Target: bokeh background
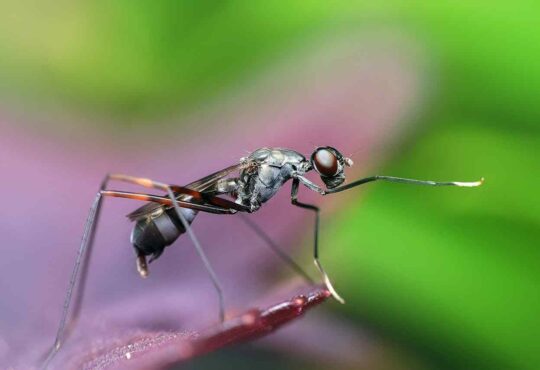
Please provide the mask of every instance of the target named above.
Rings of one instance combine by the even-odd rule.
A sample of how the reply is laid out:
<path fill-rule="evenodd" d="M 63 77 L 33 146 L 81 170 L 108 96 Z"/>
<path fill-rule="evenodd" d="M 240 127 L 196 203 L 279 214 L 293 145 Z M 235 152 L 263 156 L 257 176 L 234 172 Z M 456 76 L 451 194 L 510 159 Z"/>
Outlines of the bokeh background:
<path fill-rule="evenodd" d="M 331 302 L 284 331 L 261 341 L 220 351 L 179 368 L 296 369 L 539 369 L 540 205 L 538 194 L 540 143 L 540 5 L 525 1 L 246 2 L 242 1 L 80 2 L 20 1 L 0 2 L 0 164 L 2 203 L 0 280 L 0 357 L 23 368 L 34 361 L 51 340 L 86 212 L 102 175 L 111 170 L 183 184 L 230 164 L 260 146 L 287 146 L 309 155 L 316 145 L 334 145 L 356 162 L 347 179 L 379 174 L 438 180 L 472 181 L 485 176 L 486 184 L 478 189 L 430 188 L 377 183 L 322 199 L 303 190 L 301 196 L 322 206 L 321 255 L 347 305 Z M 130 225 L 122 218 L 134 205 L 121 200 L 118 205 L 107 203 L 85 300 L 89 318 L 93 310 L 115 322 L 127 306 L 150 305 L 123 323 L 128 327 L 145 315 L 145 327 L 167 326 L 167 321 L 147 313 L 160 311 L 163 317 L 185 314 L 192 290 L 202 290 L 199 300 L 208 300 L 208 312 L 186 315 L 211 323 L 215 304 L 209 283 L 198 265 L 182 268 L 183 251 L 169 251 L 151 268 L 156 280 L 142 286 L 135 273 L 128 237 Z M 197 230 L 207 246 L 237 310 L 248 306 L 290 276 L 289 272 L 262 249 L 251 246 L 245 229 L 228 219 L 202 217 Z M 310 269 L 312 215 L 289 209 L 288 187 L 255 218 Z M 225 228 L 227 236 L 212 236 Z"/>

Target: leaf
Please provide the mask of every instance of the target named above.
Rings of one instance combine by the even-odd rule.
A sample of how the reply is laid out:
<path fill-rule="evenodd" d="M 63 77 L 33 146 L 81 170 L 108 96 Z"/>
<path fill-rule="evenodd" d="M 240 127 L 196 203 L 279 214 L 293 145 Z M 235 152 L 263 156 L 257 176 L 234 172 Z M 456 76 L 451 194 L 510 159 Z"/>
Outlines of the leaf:
<path fill-rule="evenodd" d="M 150 332 L 126 338 L 115 346 L 96 350 L 89 354 L 81 354 L 71 361 L 69 368 L 98 369 L 134 369 L 145 368 L 160 369 L 224 347 L 255 339 L 272 333 L 283 325 L 290 323 L 300 317 L 308 310 L 325 301 L 329 296 L 329 292 L 319 287 L 314 287 L 305 295 L 298 295 L 290 299 L 276 303 L 264 309 L 256 308 L 247 311 L 240 315 L 228 319 L 223 323 L 199 332 Z"/>

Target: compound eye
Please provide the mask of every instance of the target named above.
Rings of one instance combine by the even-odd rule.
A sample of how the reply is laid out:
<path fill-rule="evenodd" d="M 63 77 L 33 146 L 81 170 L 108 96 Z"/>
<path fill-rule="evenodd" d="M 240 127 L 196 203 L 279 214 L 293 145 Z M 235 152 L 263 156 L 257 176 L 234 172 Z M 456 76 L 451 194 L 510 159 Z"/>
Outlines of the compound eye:
<path fill-rule="evenodd" d="M 320 149 L 316 151 L 313 157 L 313 162 L 316 169 L 322 175 L 330 177 L 336 175 L 338 171 L 338 160 L 335 154 L 331 151 L 327 149 Z"/>

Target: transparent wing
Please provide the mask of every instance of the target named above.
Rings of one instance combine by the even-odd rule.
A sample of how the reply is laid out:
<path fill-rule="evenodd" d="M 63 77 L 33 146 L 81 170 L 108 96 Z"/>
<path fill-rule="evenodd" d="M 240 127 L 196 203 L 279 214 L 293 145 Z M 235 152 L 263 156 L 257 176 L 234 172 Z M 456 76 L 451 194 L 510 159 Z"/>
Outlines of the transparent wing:
<path fill-rule="evenodd" d="M 239 163 L 225 168 L 193 182 L 186 185 L 184 187 L 204 193 L 206 190 L 213 189 L 217 182 L 221 179 L 225 178 L 233 172 L 242 170 L 247 165 L 244 163 Z M 152 213 L 165 206 L 155 203 L 148 203 L 146 204 L 127 215 L 128 218 L 133 221 Z M 179 193 L 175 193 L 180 198 L 183 196 Z"/>
<path fill-rule="evenodd" d="M 216 172 L 196 181 L 189 184 L 185 186 L 185 187 L 201 192 L 205 192 L 205 190 L 211 189 L 220 179 L 224 178 L 233 172 L 242 170 L 248 165 L 244 163 L 239 163 Z"/>

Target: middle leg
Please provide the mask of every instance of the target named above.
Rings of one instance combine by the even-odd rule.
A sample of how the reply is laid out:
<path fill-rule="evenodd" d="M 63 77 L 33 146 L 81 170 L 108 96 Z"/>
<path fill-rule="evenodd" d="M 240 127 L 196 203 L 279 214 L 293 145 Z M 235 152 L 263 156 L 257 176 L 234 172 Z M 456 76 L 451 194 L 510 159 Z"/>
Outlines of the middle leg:
<path fill-rule="evenodd" d="M 293 179 L 293 180 L 291 194 L 291 203 L 296 206 L 306 209 L 311 210 L 315 212 L 315 219 L 314 242 L 314 262 L 317 268 L 321 274 L 327 288 L 335 299 L 344 305 L 345 301 L 337 292 L 334 288 L 319 259 L 318 246 L 319 215 L 320 211 L 319 208 L 313 205 L 299 202 L 297 199 L 299 185 L 299 181 L 297 178 Z"/>
<path fill-rule="evenodd" d="M 239 217 L 257 234 L 278 257 L 282 259 L 285 263 L 305 280 L 312 285 L 314 283 L 313 279 L 294 261 L 290 255 L 289 255 L 264 232 L 264 230 L 251 220 L 250 220 L 248 215 L 240 214 Z"/>

